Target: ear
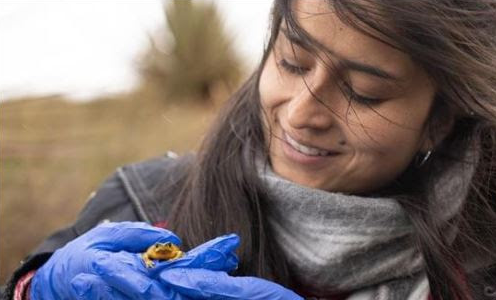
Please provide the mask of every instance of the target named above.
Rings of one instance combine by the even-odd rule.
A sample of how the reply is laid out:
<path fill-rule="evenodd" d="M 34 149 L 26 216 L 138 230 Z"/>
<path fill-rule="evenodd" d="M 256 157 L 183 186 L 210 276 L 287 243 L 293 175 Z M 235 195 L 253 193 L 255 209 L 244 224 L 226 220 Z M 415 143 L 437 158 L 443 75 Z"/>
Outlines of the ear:
<path fill-rule="evenodd" d="M 434 111 L 429 120 L 425 125 L 421 144 L 418 152 L 427 153 L 428 151 L 432 151 L 437 148 L 452 131 L 455 123 L 456 118 L 456 114 L 451 110 L 445 107 L 444 111 Z"/>

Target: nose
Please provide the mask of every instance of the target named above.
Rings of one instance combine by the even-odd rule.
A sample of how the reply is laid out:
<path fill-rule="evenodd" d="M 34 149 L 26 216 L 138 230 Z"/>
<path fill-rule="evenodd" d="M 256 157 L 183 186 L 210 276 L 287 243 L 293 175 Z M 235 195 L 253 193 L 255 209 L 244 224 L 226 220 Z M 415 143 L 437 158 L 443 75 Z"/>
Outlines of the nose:
<path fill-rule="evenodd" d="M 336 118 L 338 117 L 331 107 L 327 103 L 329 102 L 320 96 L 316 95 L 314 90 L 305 86 L 297 95 L 290 100 L 287 106 L 287 123 L 295 129 L 305 129 L 326 130 L 333 126 Z"/>

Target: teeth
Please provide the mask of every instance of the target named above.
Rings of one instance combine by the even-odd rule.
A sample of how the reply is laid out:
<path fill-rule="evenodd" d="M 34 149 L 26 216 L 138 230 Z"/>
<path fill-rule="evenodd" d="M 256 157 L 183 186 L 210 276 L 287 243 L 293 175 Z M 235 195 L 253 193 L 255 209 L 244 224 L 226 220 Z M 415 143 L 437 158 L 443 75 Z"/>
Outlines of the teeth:
<path fill-rule="evenodd" d="M 286 141 L 294 148 L 298 151 L 306 155 L 313 156 L 327 156 L 329 153 L 329 151 L 321 150 L 316 148 L 312 148 L 307 146 L 305 146 L 299 143 L 286 134 L 285 137 L 286 137 Z"/>

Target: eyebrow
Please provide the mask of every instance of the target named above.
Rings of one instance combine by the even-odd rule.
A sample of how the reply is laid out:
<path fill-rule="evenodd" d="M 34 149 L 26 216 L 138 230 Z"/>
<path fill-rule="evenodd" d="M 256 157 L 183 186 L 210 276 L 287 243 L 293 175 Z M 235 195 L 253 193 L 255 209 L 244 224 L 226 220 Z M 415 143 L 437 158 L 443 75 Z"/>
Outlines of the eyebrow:
<path fill-rule="evenodd" d="M 341 57 L 331 50 L 327 48 L 319 42 L 315 40 L 311 41 L 316 44 L 318 48 L 323 49 L 331 55 L 338 58 L 340 62 L 340 64 L 347 68 L 355 71 L 364 73 L 384 79 L 397 81 L 401 80 L 399 78 L 380 68 L 372 65 L 366 64 Z M 309 43 L 301 39 L 299 36 L 283 27 L 280 27 L 280 30 L 284 35 L 290 42 L 295 44 L 308 51 L 311 51 L 312 48 Z"/>

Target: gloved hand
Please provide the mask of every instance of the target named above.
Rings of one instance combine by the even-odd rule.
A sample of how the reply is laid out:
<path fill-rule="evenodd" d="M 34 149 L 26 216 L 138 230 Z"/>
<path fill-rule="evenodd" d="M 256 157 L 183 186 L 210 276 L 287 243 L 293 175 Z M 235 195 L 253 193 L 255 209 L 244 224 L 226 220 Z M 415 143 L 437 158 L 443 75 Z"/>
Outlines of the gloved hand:
<path fill-rule="evenodd" d="M 235 235 L 231 235 L 220 237 L 202 245 L 178 260 L 158 263 L 156 267 L 152 269 L 146 268 L 139 254 L 144 251 L 151 245 L 158 242 L 170 242 L 179 245 L 181 240 L 169 231 L 138 222 L 124 222 L 120 223 L 105 223 L 89 231 L 55 252 L 49 260 L 36 272 L 31 284 L 31 299 L 35 300 L 50 299 L 189 299 L 182 297 L 152 278 L 164 270 L 173 266 L 184 267 L 199 267 L 208 269 L 229 271 L 237 266 L 237 258 L 233 251 L 239 245 L 239 238 Z"/>
<path fill-rule="evenodd" d="M 164 270 L 160 275 L 160 279 L 163 284 L 171 286 L 179 295 L 194 299 L 228 299 L 233 300 L 237 299 L 242 300 L 264 300 L 268 299 L 275 300 L 302 300 L 304 299 L 292 291 L 270 281 L 255 277 L 237 277 L 229 276 L 225 271 L 214 271 L 205 269 L 177 268 Z"/>

